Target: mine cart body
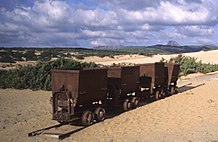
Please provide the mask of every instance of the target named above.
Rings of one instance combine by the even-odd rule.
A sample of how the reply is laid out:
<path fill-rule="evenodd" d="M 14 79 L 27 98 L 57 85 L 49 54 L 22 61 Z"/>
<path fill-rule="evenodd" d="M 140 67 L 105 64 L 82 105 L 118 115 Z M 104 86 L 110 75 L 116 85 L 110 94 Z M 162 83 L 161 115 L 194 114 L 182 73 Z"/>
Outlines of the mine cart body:
<path fill-rule="evenodd" d="M 167 68 L 168 78 L 168 85 L 175 84 L 177 82 L 179 74 L 180 69 L 180 65 L 178 64 L 170 63 L 166 63 L 165 66 Z"/>
<path fill-rule="evenodd" d="M 139 65 L 140 69 L 139 68 L 140 83 L 140 87 L 143 88 L 149 88 L 151 94 L 152 92 L 153 94 L 153 89 L 159 87 L 163 85 L 165 80 L 164 79 L 164 63 L 158 62 L 154 63 L 143 64 Z"/>
<path fill-rule="evenodd" d="M 69 121 L 77 115 L 81 113 L 85 110 L 94 108 L 97 105 L 103 105 L 107 94 L 107 69 L 84 69 L 82 70 L 52 70 L 52 92 L 53 118 L 54 120 L 63 121 Z"/>
<path fill-rule="evenodd" d="M 137 66 L 126 66 L 124 67 L 112 67 L 108 68 L 108 81 L 109 97 L 110 97 L 116 101 L 126 99 L 129 95 L 132 96 L 136 95 L 136 93 L 139 87 L 139 67 Z"/>
<path fill-rule="evenodd" d="M 167 89 L 169 93 L 170 91 L 170 94 L 174 94 L 178 92 L 177 81 L 179 76 L 180 66 L 179 64 L 170 63 L 166 63 L 165 66 L 165 85 L 166 91 Z"/>

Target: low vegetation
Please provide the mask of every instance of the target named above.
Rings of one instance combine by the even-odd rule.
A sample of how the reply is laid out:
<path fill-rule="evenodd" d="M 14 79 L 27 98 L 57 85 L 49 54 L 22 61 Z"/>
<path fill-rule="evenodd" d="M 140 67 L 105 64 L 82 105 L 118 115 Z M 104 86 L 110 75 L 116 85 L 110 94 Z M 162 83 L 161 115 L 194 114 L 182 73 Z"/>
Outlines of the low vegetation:
<path fill-rule="evenodd" d="M 71 49 L 63 48 L 65 49 L 58 48 L 54 50 L 50 49 L 38 49 L 40 48 L 32 49 L 28 49 L 21 48 L 18 50 L 10 48 L 6 51 L 3 49 L 0 50 L 0 62 L 8 62 L 13 63 L 13 62 L 26 60 L 31 61 L 38 61 L 37 65 L 31 66 L 32 65 L 26 66 L 20 66 L 19 68 L 11 70 L 0 70 L 0 88 L 8 88 L 25 89 L 29 88 L 34 90 L 36 89 L 51 90 L 51 80 L 50 69 L 72 69 L 89 68 L 100 67 L 94 63 L 84 63 L 76 61 L 71 59 L 66 59 L 73 56 L 78 59 L 82 59 L 86 56 L 90 56 L 97 55 L 100 57 L 109 56 L 112 58 L 116 55 L 123 54 L 126 52 L 122 51 L 119 52 L 115 51 L 95 50 L 87 49 Z M 197 58 L 180 55 L 167 61 L 164 59 L 160 60 L 163 62 L 170 62 L 179 63 L 181 69 L 180 76 L 198 72 L 205 73 L 216 71 L 218 70 L 218 64 L 202 63 L 202 61 L 198 61 Z M 55 60 L 51 61 L 52 58 L 58 58 Z M 127 65 L 127 64 L 117 64 L 120 65 Z M 117 66 L 115 63 L 113 66 Z M 140 50 L 136 52 L 141 52 Z M 129 66 L 133 64 L 128 64 Z"/>
<path fill-rule="evenodd" d="M 99 66 L 93 62 L 89 63 L 82 63 L 74 60 L 66 59 L 59 59 L 54 61 L 40 62 L 35 66 L 31 66 L 21 67 L 19 69 L 9 70 L 0 70 L 0 88 L 8 88 L 23 89 L 27 89 L 27 88 L 35 90 L 35 89 L 50 90 L 51 90 L 51 79 L 50 70 L 53 69 L 71 69 L 90 68 L 94 68 Z"/>
<path fill-rule="evenodd" d="M 88 49 L 82 48 L 0 48 L 0 62 L 5 63 L 14 63 L 17 61 L 49 61 L 53 58 L 57 59 L 64 58 L 73 58 L 82 60 L 84 57 L 93 56 L 103 57 L 108 56 L 112 57 L 116 55 L 120 55 L 131 54 L 128 52 L 123 51 L 103 50 Z"/>
<path fill-rule="evenodd" d="M 112 58 L 116 55 L 137 54 L 147 56 L 151 56 L 157 54 L 169 54 L 178 53 L 193 52 L 205 50 L 210 50 L 217 49 L 217 47 L 209 46 L 179 46 L 159 45 L 155 45 L 151 46 L 134 46 L 120 47 L 114 48 L 106 47 L 90 49 L 86 48 L 6 48 L 0 47 L 0 62 L 9 63 L 14 63 L 17 61 L 48 61 L 52 59 L 53 58 L 67 58 L 84 59 L 84 57 L 93 56 L 103 57 L 108 56 Z"/>
<path fill-rule="evenodd" d="M 198 61 L 198 59 L 193 57 L 186 56 L 180 55 L 176 56 L 178 57 L 172 58 L 168 61 L 166 61 L 163 57 L 161 61 L 164 62 L 171 62 L 180 64 L 180 76 L 187 75 L 192 73 L 196 73 L 198 72 L 203 73 L 207 73 L 211 72 L 218 71 L 218 64 L 204 63 L 201 62 L 203 61 Z"/>
<path fill-rule="evenodd" d="M 192 52 L 205 51 L 217 49 L 217 47 L 215 46 L 187 46 L 165 45 L 155 45 L 151 46 L 131 46 L 115 49 L 117 51 L 128 52 L 134 54 L 138 54 L 147 56 L 151 56 L 157 54 L 176 54 Z"/>

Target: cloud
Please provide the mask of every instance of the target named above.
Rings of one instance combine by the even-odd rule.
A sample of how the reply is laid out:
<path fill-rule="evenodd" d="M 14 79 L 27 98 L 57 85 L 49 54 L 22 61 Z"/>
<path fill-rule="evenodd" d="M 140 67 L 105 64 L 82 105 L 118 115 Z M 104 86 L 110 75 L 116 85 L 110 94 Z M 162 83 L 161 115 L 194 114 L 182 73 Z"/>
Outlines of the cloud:
<path fill-rule="evenodd" d="M 218 36 L 216 26 L 218 22 L 218 1 L 210 0 L 137 0 L 113 0 L 109 1 L 101 0 L 86 0 L 70 3 L 68 1 L 60 0 L 52 0 L 20 1 L 15 5 L 11 6 L 8 5 L 13 1 L 9 0 L 8 2 L 0 2 L 4 6 L 0 8 L 0 46 L 34 46 L 39 45 L 58 46 L 66 45 L 79 46 L 77 45 L 86 46 L 111 45 L 139 45 L 154 44 L 158 42 L 166 42 L 169 40 L 173 39 L 183 43 L 187 42 L 192 43 L 196 43 L 195 37 L 199 39 L 200 38 L 202 42 L 214 42 L 210 37 Z"/>
<path fill-rule="evenodd" d="M 105 46 L 112 45 L 113 46 L 125 44 L 123 42 L 125 41 L 121 40 L 107 38 L 96 38 L 98 39 L 94 39 L 90 41 L 90 44 L 95 47 L 96 46 Z"/>
<path fill-rule="evenodd" d="M 194 4 L 184 5 L 177 5 L 168 1 L 162 1 L 159 7 L 157 8 L 146 8 L 145 10 L 131 11 L 130 11 L 126 9 L 120 11 L 121 14 L 124 19 L 130 23 L 135 23 L 133 22 L 142 23 L 146 23 L 158 25 L 206 25 L 215 24 L 218 22 L 217 19 L 217 15 L 205 7 L 201 5 Z"/>
<path fill-rule="evenodd" d="M 215 32 L 216 31 L 212 28 L 207 26 L 185 26 L 183 27 L 177 27 L 176 30 L 177 33 L 181 33 L 190 37 L 196 36 L 194 37 L 205 36 L 212 36 Z"/>
<path fill-rule="evenodd" d="M 10 41 L 12 46 L 24 46 L 45 45 L 49 45 L 53 46 L 58 45 L 64 45 L 70 43 L 74 46 L 74 42 L 77 45 L 73 38 L 74 38 L 74 26 L 70 25 L 71 22 L 69 18 L 72 13 L 72 9 L 66 2 L 62 1 L 54 1 L 51 6 L 50 1 L 36 1 L 32 7 L 14 8 L 12 11 L 4 9 L 1 10 L 2 13 L 0 17 L 4 22 L 0 22 L 1 31 L 4 37 L 4 40 L 1 40 L 1 46 L 8 45 Z M 11 35 L 13 34 L 18 35 L 12 39 L 5 35 Z"/>
<path fill-rule="evenodd" d="M 113 8 L 121 9 L 119 8 L 123 9 L 137 11 L 139 9 L 144 9 L 150 7 L 158 7 L 159 3 L 160 5 L 161 0 L 136 0 L 138 1 L 132 0 L 113 0 L 109 1 L 102 1 L 100 2 L 105 2 L 108 6 L 109 7 L 115 9 Z"/>

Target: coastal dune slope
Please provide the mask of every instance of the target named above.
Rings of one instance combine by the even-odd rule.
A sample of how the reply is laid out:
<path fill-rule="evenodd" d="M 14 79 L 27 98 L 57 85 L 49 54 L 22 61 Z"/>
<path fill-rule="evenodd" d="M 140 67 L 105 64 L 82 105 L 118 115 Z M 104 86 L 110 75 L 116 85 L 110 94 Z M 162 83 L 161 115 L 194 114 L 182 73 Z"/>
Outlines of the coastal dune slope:
<path fill-rule="evenodd" d="M 158 62 L 163 58 L 167 60 L 171 59 L 170 58 L 178 56 L 180 54 L 172 54 L 170 55 L 154 55 L 151 57 L 144 56 L 140 55 L 122 55 L 116 56 L 113 58 L 106 57 L 102 58 L 93 56 L 89 57 L 84 57 L 86 58 L 82 61 L 90 62 L 94 62 L 100 64 L 106 65 L 110 65 L 114 63 L 116 64 L 121 63 L 133 63 L 138 64 L 149 63 Z M 203 63 L 211 63 L 218 64 L 218 50 L 213 50 L 209 51 L 204 51 L 188 53 L 182 53 L 182 55 L 187 56 L 194 57 L 198 59 L 198 60 L 202 60 Z"/>
<path fill-rule="evenodd" d="M 97 123 L 89 127 L 78 132 L 63 140 L 67 142 L 74 141 L 80 142 L 93 141 L 103 141 L 107 142 L 118 141 L 125 141 L 129 142 L 134 141 L 209 141 L 218 140 L 218 74 L 217 72 L 213 74 L 197 76 L 193 78 L 189 76 L 179 81 L 179 85 L 182 86 L 192 81 L 192 85 L 181 88 L 179 93 L 161 100 L 145 105 L 133 110 L 119 114 L 100 123 Z M 0 109 L 1 113 L 0 122 L 0 141 L 9 142 L 14 141 L 18 142 L 25 141 L 57 141 L 56 139 L 43 136 L 27 137 L 28 132 L 56 124 L 58 123 L 51 120 L 51 107 L 49 100 L 52 92 L 46 91 L 39 91 L 23 90 L 8 89 L 4 90 L 0 90 L 0 102 L 1 106 Z M 197 86 L 203 83 L 206 85 Z M 77 126 L 69 126 L 73 128 Z"/>

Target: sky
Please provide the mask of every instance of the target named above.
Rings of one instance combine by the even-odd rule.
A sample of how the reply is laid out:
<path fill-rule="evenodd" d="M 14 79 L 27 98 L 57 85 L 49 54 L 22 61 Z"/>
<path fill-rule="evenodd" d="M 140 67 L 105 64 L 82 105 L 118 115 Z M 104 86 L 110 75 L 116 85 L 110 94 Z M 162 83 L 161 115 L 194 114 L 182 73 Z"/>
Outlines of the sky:
<path fill-rule="evenodd" d="M 177 41 L 181 45 L 218 45 L 218 0 L 0 0 L 0 46 L 3 47 L 86 47 L 92 48 L 98 46 L 147 46 L 157 44 L 165 44 L 171 40 Z"/>

